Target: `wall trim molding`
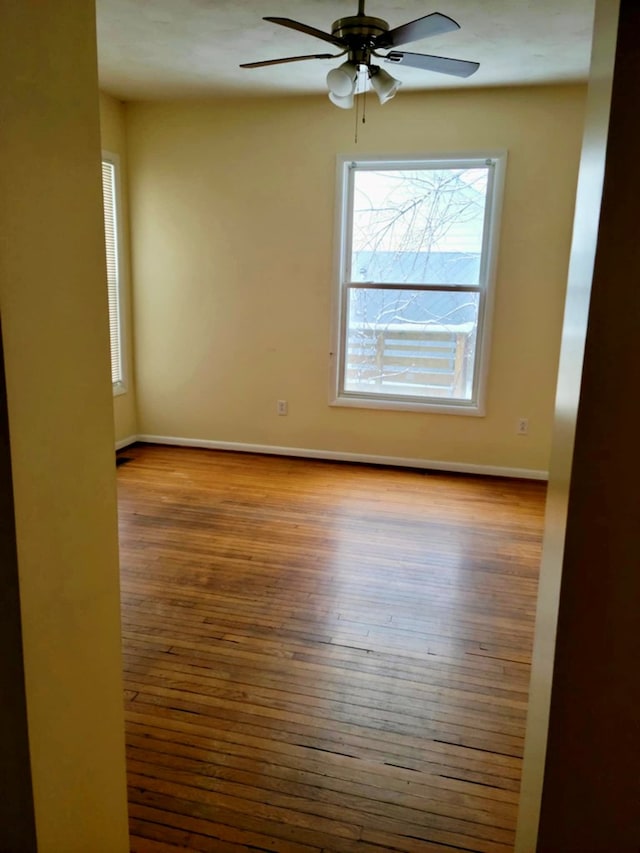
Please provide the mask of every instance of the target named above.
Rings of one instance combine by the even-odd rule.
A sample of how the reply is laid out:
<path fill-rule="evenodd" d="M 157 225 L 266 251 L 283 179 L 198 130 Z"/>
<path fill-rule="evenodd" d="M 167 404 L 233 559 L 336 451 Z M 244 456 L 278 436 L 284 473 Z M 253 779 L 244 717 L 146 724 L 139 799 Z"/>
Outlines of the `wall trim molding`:
<path fill-rule="evenodd" d="M 123 439 L 116 441 L 115 446 L 116 451 L 120 450 L 132 444 L 141 439 L 136 435 L 132 435 Z"/>
<path fill-rule="evenodd" d="M 502 477 L 518 479 L 548 480 L 548 472 L 542 470 L 483 465 L 469 463 L 353 453 L 338 451 L 209 440 L 145 434 L 134 436 L 116 444 L 123 447 L 138 441 L 147 443 L 251 453 L 297 457 L 411 468 L 478 475 Z"/>

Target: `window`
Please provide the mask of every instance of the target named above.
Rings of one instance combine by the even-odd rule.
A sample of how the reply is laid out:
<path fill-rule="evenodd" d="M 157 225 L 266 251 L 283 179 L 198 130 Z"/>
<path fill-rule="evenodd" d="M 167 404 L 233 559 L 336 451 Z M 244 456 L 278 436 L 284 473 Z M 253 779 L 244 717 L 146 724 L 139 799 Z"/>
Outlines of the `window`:
<path fill-rule="evenodd" d="M 121 309 L 121 282 L 119 248 L 119 221 L 118 162 L 116 156 L 104 154 L 102 162 L 102 174 L 107 275 L 112 379 L 114 394 L 122 393 L 126 390 L 124 372 L 123 339 L 123 327 Z"/>
<path fill-rule="evenodd" d="M 482 414 L 488 355 L 492 289 L 494 275 L 499 204 L 505 155 L 420 160 L 339 159 L 339 257 L 335 306 L 332 375 L 332 403 L 337 405 Z"/>

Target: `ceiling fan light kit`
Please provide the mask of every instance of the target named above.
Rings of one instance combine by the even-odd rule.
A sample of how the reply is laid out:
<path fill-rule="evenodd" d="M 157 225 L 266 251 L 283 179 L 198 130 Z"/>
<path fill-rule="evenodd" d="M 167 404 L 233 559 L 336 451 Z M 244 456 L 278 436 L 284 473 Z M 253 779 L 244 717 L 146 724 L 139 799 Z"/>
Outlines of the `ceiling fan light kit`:
<path fill-rule="evenodd" d="M 358 14 L 334 21 L 331 34 L 288 18 L 265 17 L 264 20 L 307 34 L 331 44 L 342 52 L 334 54 L 315 54 L 282 58 L 241 64 L 242 68 L 254 68 L 313 59 L 333 59 L 347 55 L 347 60 L 337 67 L 330 70 L 326 78 L 330 101 L 340 108 L 347 109 L 353 107 L 360 69 L 366 71 L 367 76 L 382 105 L 391 99 L 401 86 L 400 82 L 374 63 L 374 59 L 463 78 L 478 71 L 479 63 L 445 57 L 399 51 L 395 47 L 459 29 L 459 24 L 448 16 L 435 12 L 392 29 L 385 20 L 365 15 L 364 0 L 358 0 Z"/>

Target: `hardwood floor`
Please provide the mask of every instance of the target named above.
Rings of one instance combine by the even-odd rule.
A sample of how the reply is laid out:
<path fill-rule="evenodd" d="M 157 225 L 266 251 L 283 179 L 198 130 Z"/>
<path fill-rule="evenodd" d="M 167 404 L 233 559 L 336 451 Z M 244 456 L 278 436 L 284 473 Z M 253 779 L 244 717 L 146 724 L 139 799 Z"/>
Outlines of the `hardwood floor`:
<path fill-rule="evenodd" d="M 118 468 L 131 850 L 136 851 L 258 851 L 352 853 L 477 851 L 499 853 L 513 850 L 545 492 L 543 484 L 211 451 L 138 445 L 123 452 L 131 460 Z"/>

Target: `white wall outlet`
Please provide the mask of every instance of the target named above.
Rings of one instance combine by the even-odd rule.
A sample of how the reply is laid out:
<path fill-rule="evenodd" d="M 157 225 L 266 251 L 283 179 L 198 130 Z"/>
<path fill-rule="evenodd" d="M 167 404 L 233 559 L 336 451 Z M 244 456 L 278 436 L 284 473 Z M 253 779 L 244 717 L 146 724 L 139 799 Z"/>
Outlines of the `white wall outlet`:
<path fill-rule="evenodd" d="M 286 416 L 288 413 L 288 401 L 284 400 L 277 400 L 277 414 L 280 416 Z"/>
<path fill-rule="evenodd" d="M 517 435 L 527 435 L 529 426 L 528 418 L 522 417 L 517 420 Z"/>

